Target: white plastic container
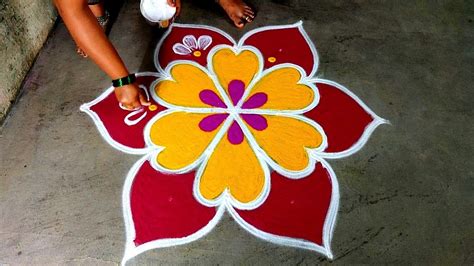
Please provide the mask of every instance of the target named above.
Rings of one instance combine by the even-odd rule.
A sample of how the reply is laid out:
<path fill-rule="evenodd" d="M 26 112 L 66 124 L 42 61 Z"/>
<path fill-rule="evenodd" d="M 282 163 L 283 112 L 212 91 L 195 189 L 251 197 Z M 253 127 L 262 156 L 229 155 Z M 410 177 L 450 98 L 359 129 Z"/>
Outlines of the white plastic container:
<path fill-rule="evenodd" d="M 176 8 L 169 5 L 166 0 L 141 0 L 140 7 L 141 12 L 144 17 L 150 22 L 159 24 L 161 27 L 165 28 L 169 26 L 171 20 L 176 12 Z"/>

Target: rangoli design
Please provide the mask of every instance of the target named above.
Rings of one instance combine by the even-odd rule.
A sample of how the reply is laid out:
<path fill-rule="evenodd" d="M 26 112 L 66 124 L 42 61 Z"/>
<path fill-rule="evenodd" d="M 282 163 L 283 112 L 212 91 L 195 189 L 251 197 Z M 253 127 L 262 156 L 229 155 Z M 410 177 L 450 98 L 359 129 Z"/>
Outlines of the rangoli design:
<path fill-rule="evenodd" d="M 156 73 L 138 73 L 138 82 L 153 104 L 132 112 L 122 109 L 115 98 L 112 86 L 92 102 L 83 105 L 81 109 L 92 117 L 102 135 L 109 144 L 123 152 L 143 156 L 129 171 L 123 190 L 123 207 L 127 236 L 127 240 L 123 263 L 146 250 L 188 243 L 202 237 L 212 230 L 226 211 L 248 232 L 262 239 L 279 244 L 313 250 L 332 258 L 330 244 L 339 202 L 339 193 L 336 175 L 326 160 L 346 157 L 356 152 L 364 145 L 375 128 L 386 121 L 373 112 L 345 87 L 332 81 L 317 78 L 318 56 L 301 23 L 291 25 L 263 27 L 249 32 L 237 43 L 225 32 L 209 26 L 173 24 L 158 45 L 155 54 Z"/>

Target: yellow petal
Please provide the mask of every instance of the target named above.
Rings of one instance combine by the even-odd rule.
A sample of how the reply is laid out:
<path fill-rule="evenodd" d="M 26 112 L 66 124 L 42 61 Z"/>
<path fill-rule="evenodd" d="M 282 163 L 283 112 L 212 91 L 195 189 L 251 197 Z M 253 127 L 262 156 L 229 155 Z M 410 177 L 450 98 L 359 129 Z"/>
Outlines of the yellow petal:
<path fill-rule="evenodd" d="M 170 170 L 177 170 L 185 167 L 191 164 L 197 160 L 208 146 L 222 125 L 212 132 L 206 132 L 200 129 L 199 124 L 201 120 L 205 118 L 209 114 L 199 114 L 183 112 L 172 112 L 158 119 L 151 127 L 150 134 L 150 138 L 153 143 L 164 148 L 158 155 L 156 159 L 158 164 Z"/>
<path fill-rule="evenodd" d="M 177 64 L 171 68 L 170 72 L 173 80 L 164 80 L 159 82 L 154 88 L 157 96 L 168 103 L 179 106 L 187 107 L 208 108 L 211 106 L 201 101 L 200 94 L 203 90 L 211 90 L 222 99 L 221 95 L 217 90 L 212 80 L 206 72 L 196 66 L 189 64 Z"/>
<path fill-rule="evenodd" d="M 315 98 L 315 93 L 309 86 L 302 84 L 298 84 L 301 78 L 301 73 L 296 69 L 292 67 L 284 67 L 270 72 L 261 78 L 253 87 L 247 99 L 257 93 L 265 93 L 268 98 L 267 102 L 261 107 L 258 109 L 287 110 L 300 110 L 311 104 Z"/>
<path fill-rule="evenodd" d="M 228 187 L 233 198 L 242 203 L 248 203 L 258 198 L 262 193 L 265 182 L 265 174 L 260 163 L 246 138 L 242 143 L 235 145 L 230 143 L 225 135 L 213 152 L 209 159 L 201 177 L 199 187 L 200 192 L 203 197 L 208 200 L 213 200 L 220 196 L 223 191 Z"/>
<path fill-rule="evenodd" d="M 305 148 L 309 148 L 313 149 L 318 147 L 323 143 L 323 138 L 320 132 L 314 127 L 306 122 L 290 117 L 281 116 L 263 115 L 267 121 L 268 127 L 261 131 L 256 130 L 249 126 L 248 127 L 258 143 L 272 160 L 285 169 L 292 171 L 300 171 L 305 169 L 309 163 L 309 156 Z"/>
<path fill-rule="evenodd" d="M 224 48 L 216 52 L 213 57 L 212 62 L 214 71 L 217 76 L 220 83 L 223 88 L 227 91 L 229 83 L 233 80 L 238 80 L 242 81 L 245 85 L 246 88 L 253 78 L 259 71 L 259 61 L 257 56 L 253 51 L 245 50 L 236 55 L 233 50 L 228 48 Z"/>

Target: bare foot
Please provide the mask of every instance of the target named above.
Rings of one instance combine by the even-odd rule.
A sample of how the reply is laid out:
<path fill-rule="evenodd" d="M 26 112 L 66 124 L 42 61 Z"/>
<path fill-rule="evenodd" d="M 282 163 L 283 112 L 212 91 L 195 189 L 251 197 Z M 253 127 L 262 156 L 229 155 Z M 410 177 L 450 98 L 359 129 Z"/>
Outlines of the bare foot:
<path fill-rule="evenodd" d="M 240 28 L 244 27 L 246 23 L 252 22 L 255 17 L 255 13 L 251 7 L 250 7 L 241 0 L 216 0 L 219 4 L 225 11 L 231 20 L 232 20 L 236 27 Z"/>

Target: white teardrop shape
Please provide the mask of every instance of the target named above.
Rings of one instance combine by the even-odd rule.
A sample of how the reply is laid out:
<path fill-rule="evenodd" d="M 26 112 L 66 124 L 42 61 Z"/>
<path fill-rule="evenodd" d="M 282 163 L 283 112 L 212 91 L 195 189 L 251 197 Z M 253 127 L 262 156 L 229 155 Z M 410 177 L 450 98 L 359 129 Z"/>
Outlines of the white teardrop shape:
<path fill-rule="evenodd" d="M 183 37 L 183 44 L 188 47 L 192 50 L 194 49 L 198 49 L 198 46 L 196 38 L 192 35 L 187 35 Z"/>
<path fill-rule="evenodd" d="M 124 123 L 129 126 L 131 126 L 135 125 L 145 118 L 145 117 L 147 114 L 147 113 L 144 108 L 140 108 L 140 109 L 130 112 L 124 119 Z M 143 112 L 143 114 L 137 118 L 135 119 L 132 118 Z"/>
<path fill-rule="evenodd" d="M 180 43 L 177 43 L 173 45 L 173 50 L 176 54 L 183 55 L 187 55 L 191 53 L 192 52 L 191 49 L 190 49 L 184 45 Z"/>
<path fill-rule="evenodd" d="M 203 35 L 198 38 L 198 49 L 205 50 L 211 45 L 212 41 L 212 37 L 211 37 L 208 35 Z"/>

